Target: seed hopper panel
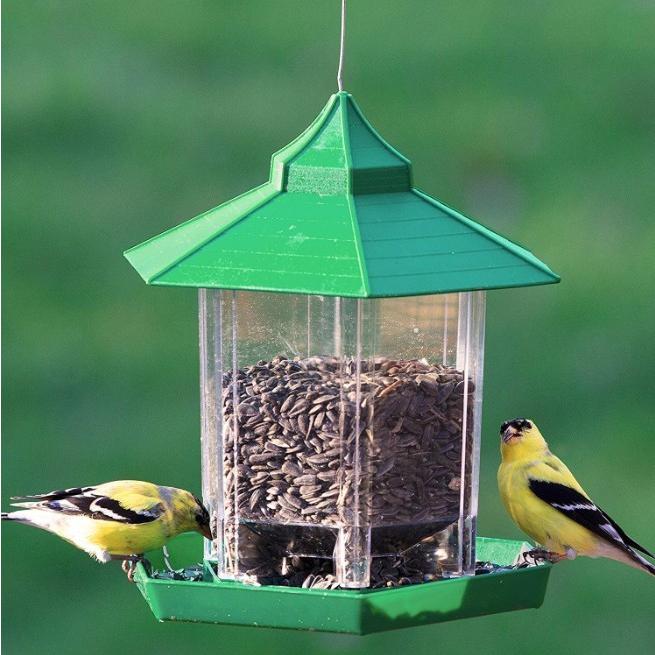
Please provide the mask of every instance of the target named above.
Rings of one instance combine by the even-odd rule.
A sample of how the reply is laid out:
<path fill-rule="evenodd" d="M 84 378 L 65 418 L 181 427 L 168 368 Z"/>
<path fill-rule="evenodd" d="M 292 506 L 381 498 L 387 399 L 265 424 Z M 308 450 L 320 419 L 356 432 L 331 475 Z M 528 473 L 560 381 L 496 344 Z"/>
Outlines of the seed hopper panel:
<path fill-rule="evenodd" d="M 303 584 L 310 577 L 318 583 L 363 589 L 381 583 L 381 571 L 402 581 L 420 582 L 470 573 L 473 567 L 480 423 L 483 293 L 442 295 L 402 299 L 336 299 L 328 297 L 207 291 L 200 294 L 203 353 L 203 479 L 216 539 L 206 558 L 216 562 L 219 578 L 278 585 L 283 580 Z"/>

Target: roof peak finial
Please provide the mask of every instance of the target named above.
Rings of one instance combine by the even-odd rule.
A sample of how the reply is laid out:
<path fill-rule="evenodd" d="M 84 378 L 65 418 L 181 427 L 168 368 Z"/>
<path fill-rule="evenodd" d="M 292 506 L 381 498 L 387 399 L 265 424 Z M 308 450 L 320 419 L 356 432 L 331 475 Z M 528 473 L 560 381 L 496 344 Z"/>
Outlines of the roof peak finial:
<path fill-rule="evenodd" d="M 337 77 L 338 92 L 343 92 L 343 73 L 345 57 L 345 41 L 346 19 L 346 0 L 342 0 L 341 5 L 341 24 L 340 41 L 339 60 Z"/>

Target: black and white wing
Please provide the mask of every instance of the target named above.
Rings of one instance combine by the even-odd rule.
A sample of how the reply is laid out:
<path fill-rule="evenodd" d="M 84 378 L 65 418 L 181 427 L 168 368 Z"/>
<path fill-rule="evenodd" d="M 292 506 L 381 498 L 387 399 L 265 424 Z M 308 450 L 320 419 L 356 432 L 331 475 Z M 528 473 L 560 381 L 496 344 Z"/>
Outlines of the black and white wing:
<path fill-rule="evenodd" d="M 592 501 L 571 487 L 554 482 L 536 479 L 529 479 L 529 488 L 538 498 L 566 516 L 612 544 L 626 551 L 635 549 L 651 557 L 655 556 L 628 536 L 609 516 Z"/>
<path fill-rule="evenodd" d="M 29 499 L 37 502 L 25 502 L 13 503 L 14 506 L 23 507 L 31 509 L 42 509 L 69 515 L 82 515 L 97 520 L 113 521 L 128 524 L 141 524 L 151 522 L 159 518 L 165 511 L 163 504 L 150 499 L 142 498 L 146 502 L 139 503 L 138 507 L 126 507 L 117 499 L 96 492 L 97 487 L 89 486 L 53 491 L 43 494 L 20 497 L 21 501 Z"/>
<path fill-rule="evenodd" d="M 84 487 L 75 487 L 66 489 L 50 491 L 42 494 L 38 494 L 21 496 L 14 496 L 10 499 L 15 500 L 25 501 L 29 500 L 34 501 L 46 501 L 57 500 L 74 496 L 93 490 L 94 486 L 88 486 Z"/>

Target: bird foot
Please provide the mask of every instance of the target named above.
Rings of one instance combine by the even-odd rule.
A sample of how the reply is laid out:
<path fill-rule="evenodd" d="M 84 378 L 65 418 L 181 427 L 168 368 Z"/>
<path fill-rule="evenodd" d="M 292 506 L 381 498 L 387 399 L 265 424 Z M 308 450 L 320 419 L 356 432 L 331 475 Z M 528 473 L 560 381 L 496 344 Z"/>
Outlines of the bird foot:
<path fill-rule="evenodd" d="M 524 552 L 522 556 L 525 563 L 531 558 L 535 564 L 541 561 L 546 561 L 553 564 L 565 559 L 573 559 L 567 555 L 569 554 L 562 554 L 553 552 L 545 549 L 536 548 L 529 551 Z"/>
<path fill-rule="evenodd" d="M 149 561 L 144 556 L 128 556 L 126 557 L 118 557 L 114 559 L 121 559 L 122 561 L 121 567 L 130 582 L 134 584 L 134 577 L 137 565 L 140 561 L 144 566 L 149 575 L 152 571 L 152 567 Z"/>

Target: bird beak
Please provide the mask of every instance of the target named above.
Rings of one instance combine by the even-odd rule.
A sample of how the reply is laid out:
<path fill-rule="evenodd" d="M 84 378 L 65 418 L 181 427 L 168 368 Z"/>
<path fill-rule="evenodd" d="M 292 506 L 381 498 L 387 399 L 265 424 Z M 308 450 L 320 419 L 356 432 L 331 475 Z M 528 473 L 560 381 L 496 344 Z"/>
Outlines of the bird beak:
<path fill-rule="evenodd" d="M 201 531 L 202 535 L 207 539 L 211 541 L 213 537 L 210 526 L 206 525 L 207 526 L 202 526 Z"/>
<path fill-rule="evenodd" d="M 516 436 L 518 434 L 516 429 L 511 426 L 508 426 L 501 435 L 502 441 L 505 443 L 509 443 L 512 438 Z"/>

